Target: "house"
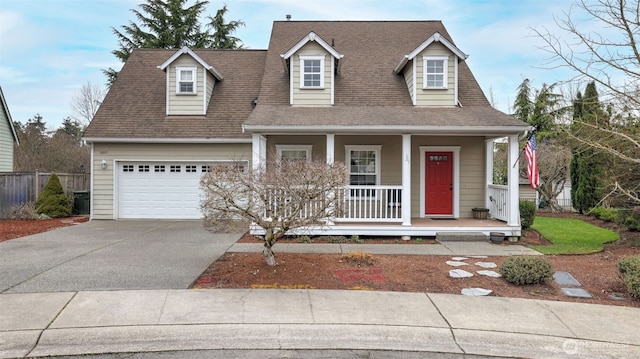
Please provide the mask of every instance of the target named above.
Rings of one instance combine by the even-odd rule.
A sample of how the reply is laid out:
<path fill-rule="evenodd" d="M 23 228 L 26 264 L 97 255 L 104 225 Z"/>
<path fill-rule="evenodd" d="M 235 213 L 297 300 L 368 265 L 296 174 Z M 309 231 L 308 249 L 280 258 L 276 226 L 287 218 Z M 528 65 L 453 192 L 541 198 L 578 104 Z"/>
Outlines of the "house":
<path fill-rule="evenodd" d="M 12 172 L 14 168 L 14 143 L 19 144 L 18 138 L 13 123 L 2 89 L 0 86 L 0 172 Z"/>
<path fill-rule="evenodd" d="M 518 159 L 518 135 L 530 126 L 492 108 L 465 62 L 467 55 L 456 46 L 440 21 L 275 21 L 268 50 L 205 50 L 185 48 L 178 50 L 135 49 L 84 135 L 92 147 L 92 219 L 152 218 L 200 218 L 198 178 L 212 165 L 241 161 L 247 166 L 258 166 L 276 156 L 305 160 L 342 161 L 348 165 L 350 184 L 345 190 L 344 214 L 328 227 L 310 229 L 311 233 L 427 236 L 442 232 L 504 232 L 509 236 L 520 236 L 517 168 L 509 167 L 507 186 L 492 184 L 492 140 L 507 136 L 510 164 Z M 489 207 L 492 220 L 473 220 L 472 208 Z"/>

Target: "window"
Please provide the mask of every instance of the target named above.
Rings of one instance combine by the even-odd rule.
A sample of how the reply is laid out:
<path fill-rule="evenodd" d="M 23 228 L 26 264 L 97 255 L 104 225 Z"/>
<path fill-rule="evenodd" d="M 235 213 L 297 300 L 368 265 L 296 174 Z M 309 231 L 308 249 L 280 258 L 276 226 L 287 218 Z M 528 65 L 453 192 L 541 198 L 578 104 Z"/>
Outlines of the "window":
<path fill-rule="evenodd" d="M 197 172 L 197 166 L 195 165 L 186 165 L 185 168 L 185 172 L 189 173 L 193 173 Z"/>
<path fill-rule="evenodd" d="M 319 89 L 324 88 L 324 56 L 300 56 L 300 66 L 301 70 L 300 81 L 300 88 L 317 88 Z"/>
<path fill-rule="evenodd" d="M 176 93 L 181 94 L 196 94 L 196 79 L 197 69 L 194 67 L 176 67 Z"/>
<path fill-rule="evenodd" d="M 155 165 L 154 168 L 154 172 L 165 172 L 165 165 Z"/>
<path fill-rule="evenodd" d="M 134 165 L 123 165 L 123 172 L 134 172 Z"/>
<path fill-rule="evenodd" d="M 277 153 L 279 159 L 284 160 L 294 160 L 311 161 L 311 155 L 312 145 L 276 145 L 276 149 Z"/>
<path fill-rule="evenodd" d="M 211 170 L 210 166 L 208 165 L 203 165 L 202 168 L 201 167 L 203 173 L 210 172 Z"/>
<path fill-rule="evenodd" d="M 423 56 L 424 76 L 424 89 L 444 89 L 448 88 L 448 57 Z"/>
<path fill-rule="evenodd" d="M 349 184 L 355 186 L 372 186 L 379 185 L 380 181 L 380 154 L 381 146 L 345 146 L 346 159 L 348 164 L 349 176 Z M 360 189 L 351 191 L 351 196 L 370 196 L 374 191 L 370 190 Z"/>
<path fill-rule="evenodd" d="M 139 165 L 138 167 L 138 171 L 141 172 L 149 172 L 149 165 Z"/>
<path fill-rule="evenodd" d="M 181 172 L 181 166 L 179 165 L 170 165 L 170 172 L 175 173 L 177 173 Z"/>

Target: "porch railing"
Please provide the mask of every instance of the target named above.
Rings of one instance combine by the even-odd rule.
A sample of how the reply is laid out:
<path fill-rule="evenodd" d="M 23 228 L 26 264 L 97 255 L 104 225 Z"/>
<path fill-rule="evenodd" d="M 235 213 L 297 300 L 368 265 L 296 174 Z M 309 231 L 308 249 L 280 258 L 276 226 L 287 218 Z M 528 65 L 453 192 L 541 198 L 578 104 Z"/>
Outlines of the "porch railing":
<path fill-rule="evenodd" d="M 402 186 L 393 186 L 386 185 L 382 186 L 349 186 L 339 192 L 340 199 L 339 203 L 340 207 L 337 211 L 336 221 L 347 222 L 357 222 L 373 220 L 377 222 L 397 222 L 402 220 Z"/>
<path fill-rule="evenodd" d="M 489 212 L 492 217 L 500 220 L 507 221 L 508 219 L 508 204 L 509 200 L 508 195 L 508 187 L 505 185 L 501 185 L 489 184 L 488 189 L 488 193 L 490 200 L 490 205 Z"/>

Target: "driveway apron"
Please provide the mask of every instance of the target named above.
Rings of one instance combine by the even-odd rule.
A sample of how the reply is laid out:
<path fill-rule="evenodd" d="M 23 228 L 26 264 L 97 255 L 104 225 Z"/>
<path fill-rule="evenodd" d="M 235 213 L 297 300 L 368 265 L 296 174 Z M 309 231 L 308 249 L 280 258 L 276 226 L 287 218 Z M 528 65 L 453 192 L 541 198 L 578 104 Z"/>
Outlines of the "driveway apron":
<path fill-rule="evenodd" d="M 21 238 L 0 242 L 0 293 L 58 292 L 67 291 L 140 289 L 186 289 L 214 261 L 241 237 L 242 233 L 213 233 L 204 229 L 201 221 L 137 220 L 115 221 L 94 221 Z"/>

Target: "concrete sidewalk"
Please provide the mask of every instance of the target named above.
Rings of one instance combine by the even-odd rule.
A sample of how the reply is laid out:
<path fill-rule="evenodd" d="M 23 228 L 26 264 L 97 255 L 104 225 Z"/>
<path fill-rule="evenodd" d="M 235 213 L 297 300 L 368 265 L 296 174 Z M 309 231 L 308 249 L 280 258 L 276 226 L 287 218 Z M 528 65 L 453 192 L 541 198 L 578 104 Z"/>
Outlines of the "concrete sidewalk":
<path fill-rule="evenodd" d="M 389 350 L 513 357 L 556 357 L 627 358 L 640 357 L 640 310 L 626 307 L 493 297 L 467 297 L 458 295 L 390 292 L 310 290 L 232 290 L 212 290 L 89 291 L 48 293 L 0 294 L 0 357 L 10 357 L 188 350 L 289 349 L 350 349 Z"/>

